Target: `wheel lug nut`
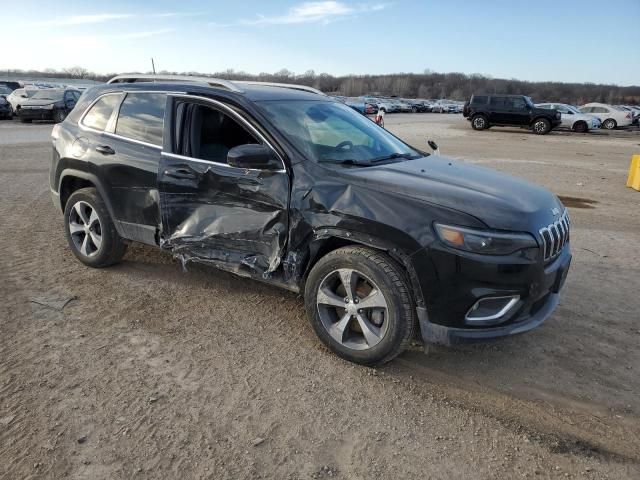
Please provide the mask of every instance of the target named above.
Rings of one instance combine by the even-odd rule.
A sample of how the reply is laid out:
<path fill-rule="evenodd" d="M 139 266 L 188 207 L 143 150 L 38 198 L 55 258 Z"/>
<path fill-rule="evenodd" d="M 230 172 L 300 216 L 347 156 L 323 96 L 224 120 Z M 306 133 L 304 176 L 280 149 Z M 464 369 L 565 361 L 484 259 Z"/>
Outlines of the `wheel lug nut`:
<path fill-rule="evenodd" d="M 358 304 L 356 303 L 359 303 L 359 300 L 357 299 L 355 299 L 354 302 L 354 303 Z"/>

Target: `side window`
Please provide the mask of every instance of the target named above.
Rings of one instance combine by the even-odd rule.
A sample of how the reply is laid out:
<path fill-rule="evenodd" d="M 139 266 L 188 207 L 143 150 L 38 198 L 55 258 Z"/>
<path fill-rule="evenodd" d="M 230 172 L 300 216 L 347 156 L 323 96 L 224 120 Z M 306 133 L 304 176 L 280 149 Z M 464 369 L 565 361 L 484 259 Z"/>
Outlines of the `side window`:
<path fill-rule="evenodd" d="M 513 97 L 509 99 L 511 108 L 520 110 L 524 110 L 527 106 L 525 101 L 523 98 L 519 97 Z"/>
<path fill-rule="evenodd" d="M 115 134 L 132 139 L 141 141 L 155 145 L 162 146 L 162 139 L 164 120 L 164 113 L 166 101 L 166 94 L 158 93 L 128 93 L 121 105 L 116 125 Z"/>
<path fill-rule="evenodd" d="M 176 120 L 183 118 L 182 125 L 183 125 L 177 153 L 189 157 L 221 163 L 227 163 L 227 155 L 230 149 L 237 146 L 247 144 L 256 144 L 261 143 L 239 123 L 230 116 L 217 109 L 199 104 L 182 103 L 177 105 Z"/>
<path fill-rule="evenodd" d="M 506 98 L 505 97 L 497 96 L 492 96 L 491 99 L 491 106 L 500 108 L 505 107 L 505 102 Z"/>
<path fill-rule="evenodd" d="M 471 103 L 474 105 L 486 105 L 487 103 L 488 97 L 486 96 L 475 96 L 474 94 L 474 96 Z"/>
<path fill-rule="evenodd" d="M 121 97 L 118 93 L 112 95 L 106 95 L 101 98 L 91 107 L 82 120 L 82 125 L 98 130 L 105 130 L 114 109 L 119 102 Z"/>

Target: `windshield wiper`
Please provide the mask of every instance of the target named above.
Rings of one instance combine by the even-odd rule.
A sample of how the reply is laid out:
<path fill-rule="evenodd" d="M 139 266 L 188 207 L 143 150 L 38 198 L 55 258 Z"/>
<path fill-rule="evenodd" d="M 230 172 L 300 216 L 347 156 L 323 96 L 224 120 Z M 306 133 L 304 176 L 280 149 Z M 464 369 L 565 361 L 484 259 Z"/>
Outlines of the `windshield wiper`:
<path fill-rule="evenodd" d="M 373 163 L 402 158 L 407 159 L 420 158 L 411 153 L 394 153 L 387 156 L 375 158 L 370 161 Z"/>
<path fill-rule="evenodd" d="M 325 159 L 319 159 L 318 162 L 321 163 L 330 163 L 343 164 L 361 166 L 370 166 L 373 164 L 368 160 L 346 159 L 332 159 L 329 158 Z"/>

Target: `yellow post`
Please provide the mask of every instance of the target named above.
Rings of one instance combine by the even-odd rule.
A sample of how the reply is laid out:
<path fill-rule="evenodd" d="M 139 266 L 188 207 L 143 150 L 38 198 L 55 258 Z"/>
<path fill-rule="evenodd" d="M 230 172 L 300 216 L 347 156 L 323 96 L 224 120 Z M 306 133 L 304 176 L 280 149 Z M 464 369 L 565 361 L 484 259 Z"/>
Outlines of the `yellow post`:
<path fill-rule="evenodd" d="M 633 155 L 631 161 L 628 178 L 626 186 L 634 189 L 635 190 L 640 191 L 640 155 Z"/>

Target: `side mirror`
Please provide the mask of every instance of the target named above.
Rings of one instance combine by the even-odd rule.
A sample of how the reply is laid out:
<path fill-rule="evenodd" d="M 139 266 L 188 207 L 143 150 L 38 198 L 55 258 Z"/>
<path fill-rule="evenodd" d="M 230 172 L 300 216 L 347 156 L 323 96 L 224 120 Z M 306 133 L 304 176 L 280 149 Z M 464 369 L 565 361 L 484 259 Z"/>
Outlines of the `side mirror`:
<path fill-rule="evenodd" d="M 20 97 L 23 98 L 27 98 L 29 97 L 25 94 L 21 94 Z"/>
<path fill-rule="evenodd" d="M 268 146 L 257 144 L 245 144 L 234 147 L 228 151 L 227 159 L 228 165 L 240 168 L 251 169 L 278 170 L 281 166 L 280 162 L 273 151 Z"/>
<path fill-rule="evenodd" d="M 429 146 L 434 152 L 434 153 L 439 154 L 439 148 L 437 144 L 432 140 L 428 140 L 427 142 Z"/>

